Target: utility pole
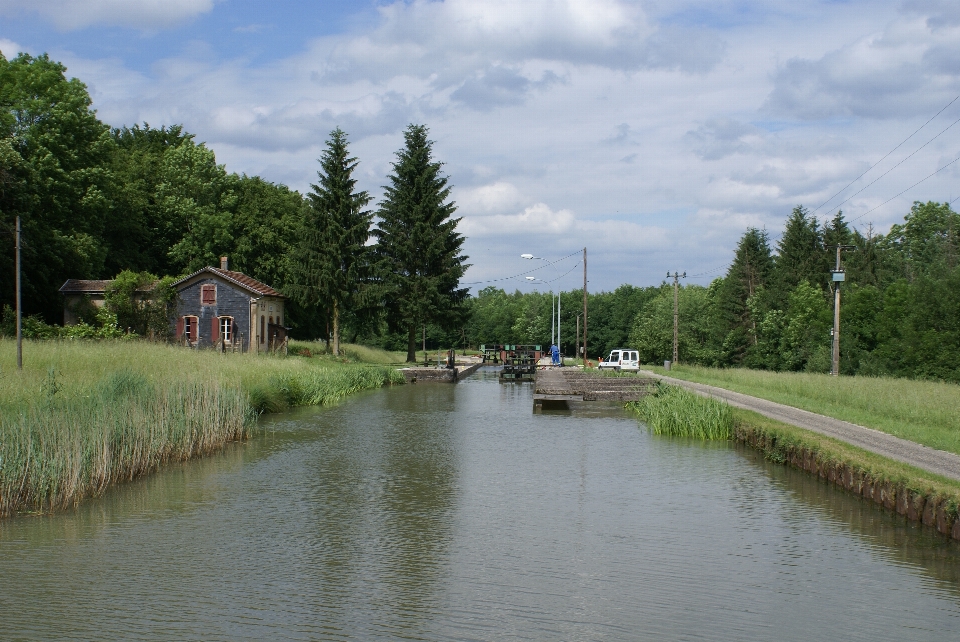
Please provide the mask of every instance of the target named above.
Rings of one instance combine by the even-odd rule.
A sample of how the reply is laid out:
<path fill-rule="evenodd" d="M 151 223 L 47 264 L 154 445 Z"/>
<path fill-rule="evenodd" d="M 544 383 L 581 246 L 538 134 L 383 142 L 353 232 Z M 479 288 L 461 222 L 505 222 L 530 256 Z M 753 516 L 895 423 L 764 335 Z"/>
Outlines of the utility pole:
<path fill-rule="evenodd" d="M 15 298 L 16 306 L 16 331 L 17 353 L 17 369 L 21 372 L 23 368 L 22 359 L 22 313 L 21 284 L 21 224 L 20 217 L 16 216 L 15 239 L 15 253 L 16 273 L 15 284 L 16 294 Z"/>
<path fill-rule="evenodd" d="M 577 315 L 577 319 L 575 343 L 575 352 L 579 352 L 580 340 L 580 320 L 582 313 Z M 579 355 L 575 355 L 575 366 L 577 360 Z"/>
<path fill-rule="evenodd" d="M 841 250 L 856 250 L 856 246 L 850 245 L 836 245 L 836 264 L 835 269 L 832 273 L 832 279 L 834 286 L 834 296 L 835 302 L 833 336 L 832 337 L 832 365 L 831 376 L 839 376 L 840 360 L 840 283 L 845 282 L 845 273 L 841 268 Z"/>
<path fill-rule="evenodd" d="M 674 281 L 674 321 L 673 344 L 673 359 L 672 364 L 676 364 L 678 360 L 678 280 L 681 278 L 686 278 L 686 273 L 679 274 L 675 271 L 672 276 L 669 272 L 666 273 L 668 278 L 672 277 Z"/>
<path fill-rule="evenodd" d="M 584 366 L 586 366 L 587 352 L 587 268 L 587 248 L 583 247 L 583 267 L 584 271 L 583 280 L 583 317 L 582 354 Z"/>

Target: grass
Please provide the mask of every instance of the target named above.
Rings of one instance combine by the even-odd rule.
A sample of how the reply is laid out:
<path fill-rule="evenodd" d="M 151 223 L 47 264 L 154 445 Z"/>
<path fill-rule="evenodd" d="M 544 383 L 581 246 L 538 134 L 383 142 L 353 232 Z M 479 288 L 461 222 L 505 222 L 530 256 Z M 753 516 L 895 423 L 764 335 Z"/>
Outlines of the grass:
<path fill-rule="evenodd" d="M 403 382 L 402 373 L 382 365 L 340 364 L 330 360 L 213 353 L 144 342 L 29 341 L 24 347 L 24 372 L 15 371 L 15 343 L 0 339 L 0 516 L 23 511 L 50 511 L 70 507 L 85 497 L 99 495 L 110 484 L 147 474 L 167 462 L 184 460 L 219 450 L 226 442 L 249 438 L 259 412 L 278 412 L 291 406 L 331 404 L 359 390 Z"/>
<path fill-rule="evenodd" d="M 960 454 L 960 386 L 947 383 L 884 377 L 832 377 L 828 375 L 805 373 L 781 373 L 742 369 L 721 369 L 676 365 L 668 373 L 661 367 L 647 367 L 653 371 L 677 378 L 711 385 L 788 405 L 872 428 L 931 447 Z"/>
<path fill-rule="evenodd" d="M 701 440 L 730 439 L 732 433 L 733 423 L 730 405 L 718 400 L 697 395 L 678 386 L 660 385 L 656 393 L 644 396 L 638 401 L 628 403 L 627 407 L 634 412 L 644 421 L 654 434 L 688 437 Z"/>
<path fill-rule="evenodd" d="M 374 347 L 352 344 L 341 344 L 342 357 L 334 357 L 326 351 L 326 343 L 319 341 L 312 342 L 291 340 L 289 344 L 290 353 L 299 356 L 309 357 L 317 360 L 333 363 L 354 363 L 388 365 L 400 365 L 404 363 L 406 358 L 406 352 L 393 352 Z"/>

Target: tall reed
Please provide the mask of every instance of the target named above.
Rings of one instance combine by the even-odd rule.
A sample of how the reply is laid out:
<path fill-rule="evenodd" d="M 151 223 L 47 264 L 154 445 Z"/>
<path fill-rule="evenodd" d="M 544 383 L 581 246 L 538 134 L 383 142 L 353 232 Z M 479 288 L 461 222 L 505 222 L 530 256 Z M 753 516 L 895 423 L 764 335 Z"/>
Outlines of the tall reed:
<path fill-rule="evenodd" d="M 644 421 L 654 434 L 690 437 L 703 440 L 725 440 L 731 438 L 733 427 L 733 416 L 729 405 L 719 400 L 700 396 L 677 386 L 661 385 L 655 393 L 643 397 L 638 401 L 628 403 L 627 407 L 636 413 Z"/>
<path fill-rule="evenodd" d="M 71 507 L 86 497 L 99 495 L 110 484 L 148 474 L 168 462 L 180 461 L 218 451 L 225 443 L 250 437 L 258 413 L 281 411 L 291 406 L 332 404 L 359 390 L 403 382 L 403 374 L 390 367 L 323 363 L 308 359 L 222 354 L 140 342 L 28 342 L 23 373 L 13 369 L 13 342 L 0 340 L 0 517 L 23 511 L 50 511 Z"/>

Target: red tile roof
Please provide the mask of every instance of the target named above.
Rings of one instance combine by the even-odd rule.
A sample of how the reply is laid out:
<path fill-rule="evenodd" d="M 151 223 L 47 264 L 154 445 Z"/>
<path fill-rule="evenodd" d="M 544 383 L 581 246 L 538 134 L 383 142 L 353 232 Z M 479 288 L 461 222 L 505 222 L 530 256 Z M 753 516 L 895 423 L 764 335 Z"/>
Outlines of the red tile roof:
<path fill-rule="evenodd" d="M 242 273 L 234 271 L 220 269 L 211 267 L 210 270 L 219 274 L 230 280 L 237 282 L 265 296 L 280 297 L 284 296 L 269 286 Z"/>
<path fill-rule="evenodd" d="M 269 286 L 242 273 L 208 266 L 201 269 L 177 281 L 173 285 L 177 287 L 204 272 L 210 272 L 259 295 L 282 298 L 286 298 L 285 296 Z"/>

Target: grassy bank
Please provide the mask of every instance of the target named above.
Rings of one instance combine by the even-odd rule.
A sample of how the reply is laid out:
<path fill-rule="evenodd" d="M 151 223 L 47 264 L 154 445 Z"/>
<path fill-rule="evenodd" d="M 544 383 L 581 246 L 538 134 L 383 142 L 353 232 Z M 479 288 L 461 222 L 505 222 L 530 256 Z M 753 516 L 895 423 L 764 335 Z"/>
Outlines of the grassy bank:
<path fill-rule="evenodd" d="M 676 366 L 668 373 L 661 367 L 647 367 L 647 369 L 681 379 L 707 384 L 777 402 L 872 428 L 938 449 L 960 454 L 960 387 L 954 384 L 883 377 L 832 377 L 828 375 L 803 373 L 781 373 L 742 369 L 718 369 L 688 366 Z"/>
<path fill-rule="evenodd" d="M 179 461 L 216 451 L 228 442 L 250 436 L 258 413 L 281 411 L 291 406 L 329 404 L 360 390 L 404 381 L 395 369 L 379 365 L 345 364 L 319 359 L 220 354 L 142 342 L 29 342 L 25 347 L 24 372 L 16 372 L 14 342 L 0 339 L 0 516 L 22 511 L 50 511 L 72 506 L 83 498 L 101 493 L 109 484 L 141 476 L 171 461 Z"/>
<path fill-rule="evenodd" d="M 960 520 L 957 515 L 960 504 L 960 482 L 933 475 L 923 470 L 885 458 L 834 439 L 791 426 L 743 409 L 731 409 L 734 421 L 733 438 L 762 452 L 767 459 L 804 470 L 914 521 L 921 522 L 956 540 L 960 540 Z"/>
<path fill-rule="evenodd" d="M 922 522 L 955 539 L 960 539 L 960 520 L 957 515 L 960 504 L 960 483 L 869 452 L 840 441 L 770 419 L 753 412 L 731 407 L 723 401 L 700 396 L 677 386 L 662 385 L 657 393 L 627 405 L 654 433 L 703 439 L 732 439 L 759 450 L 767 459 L 805 470 L 912 520 Z"/>

